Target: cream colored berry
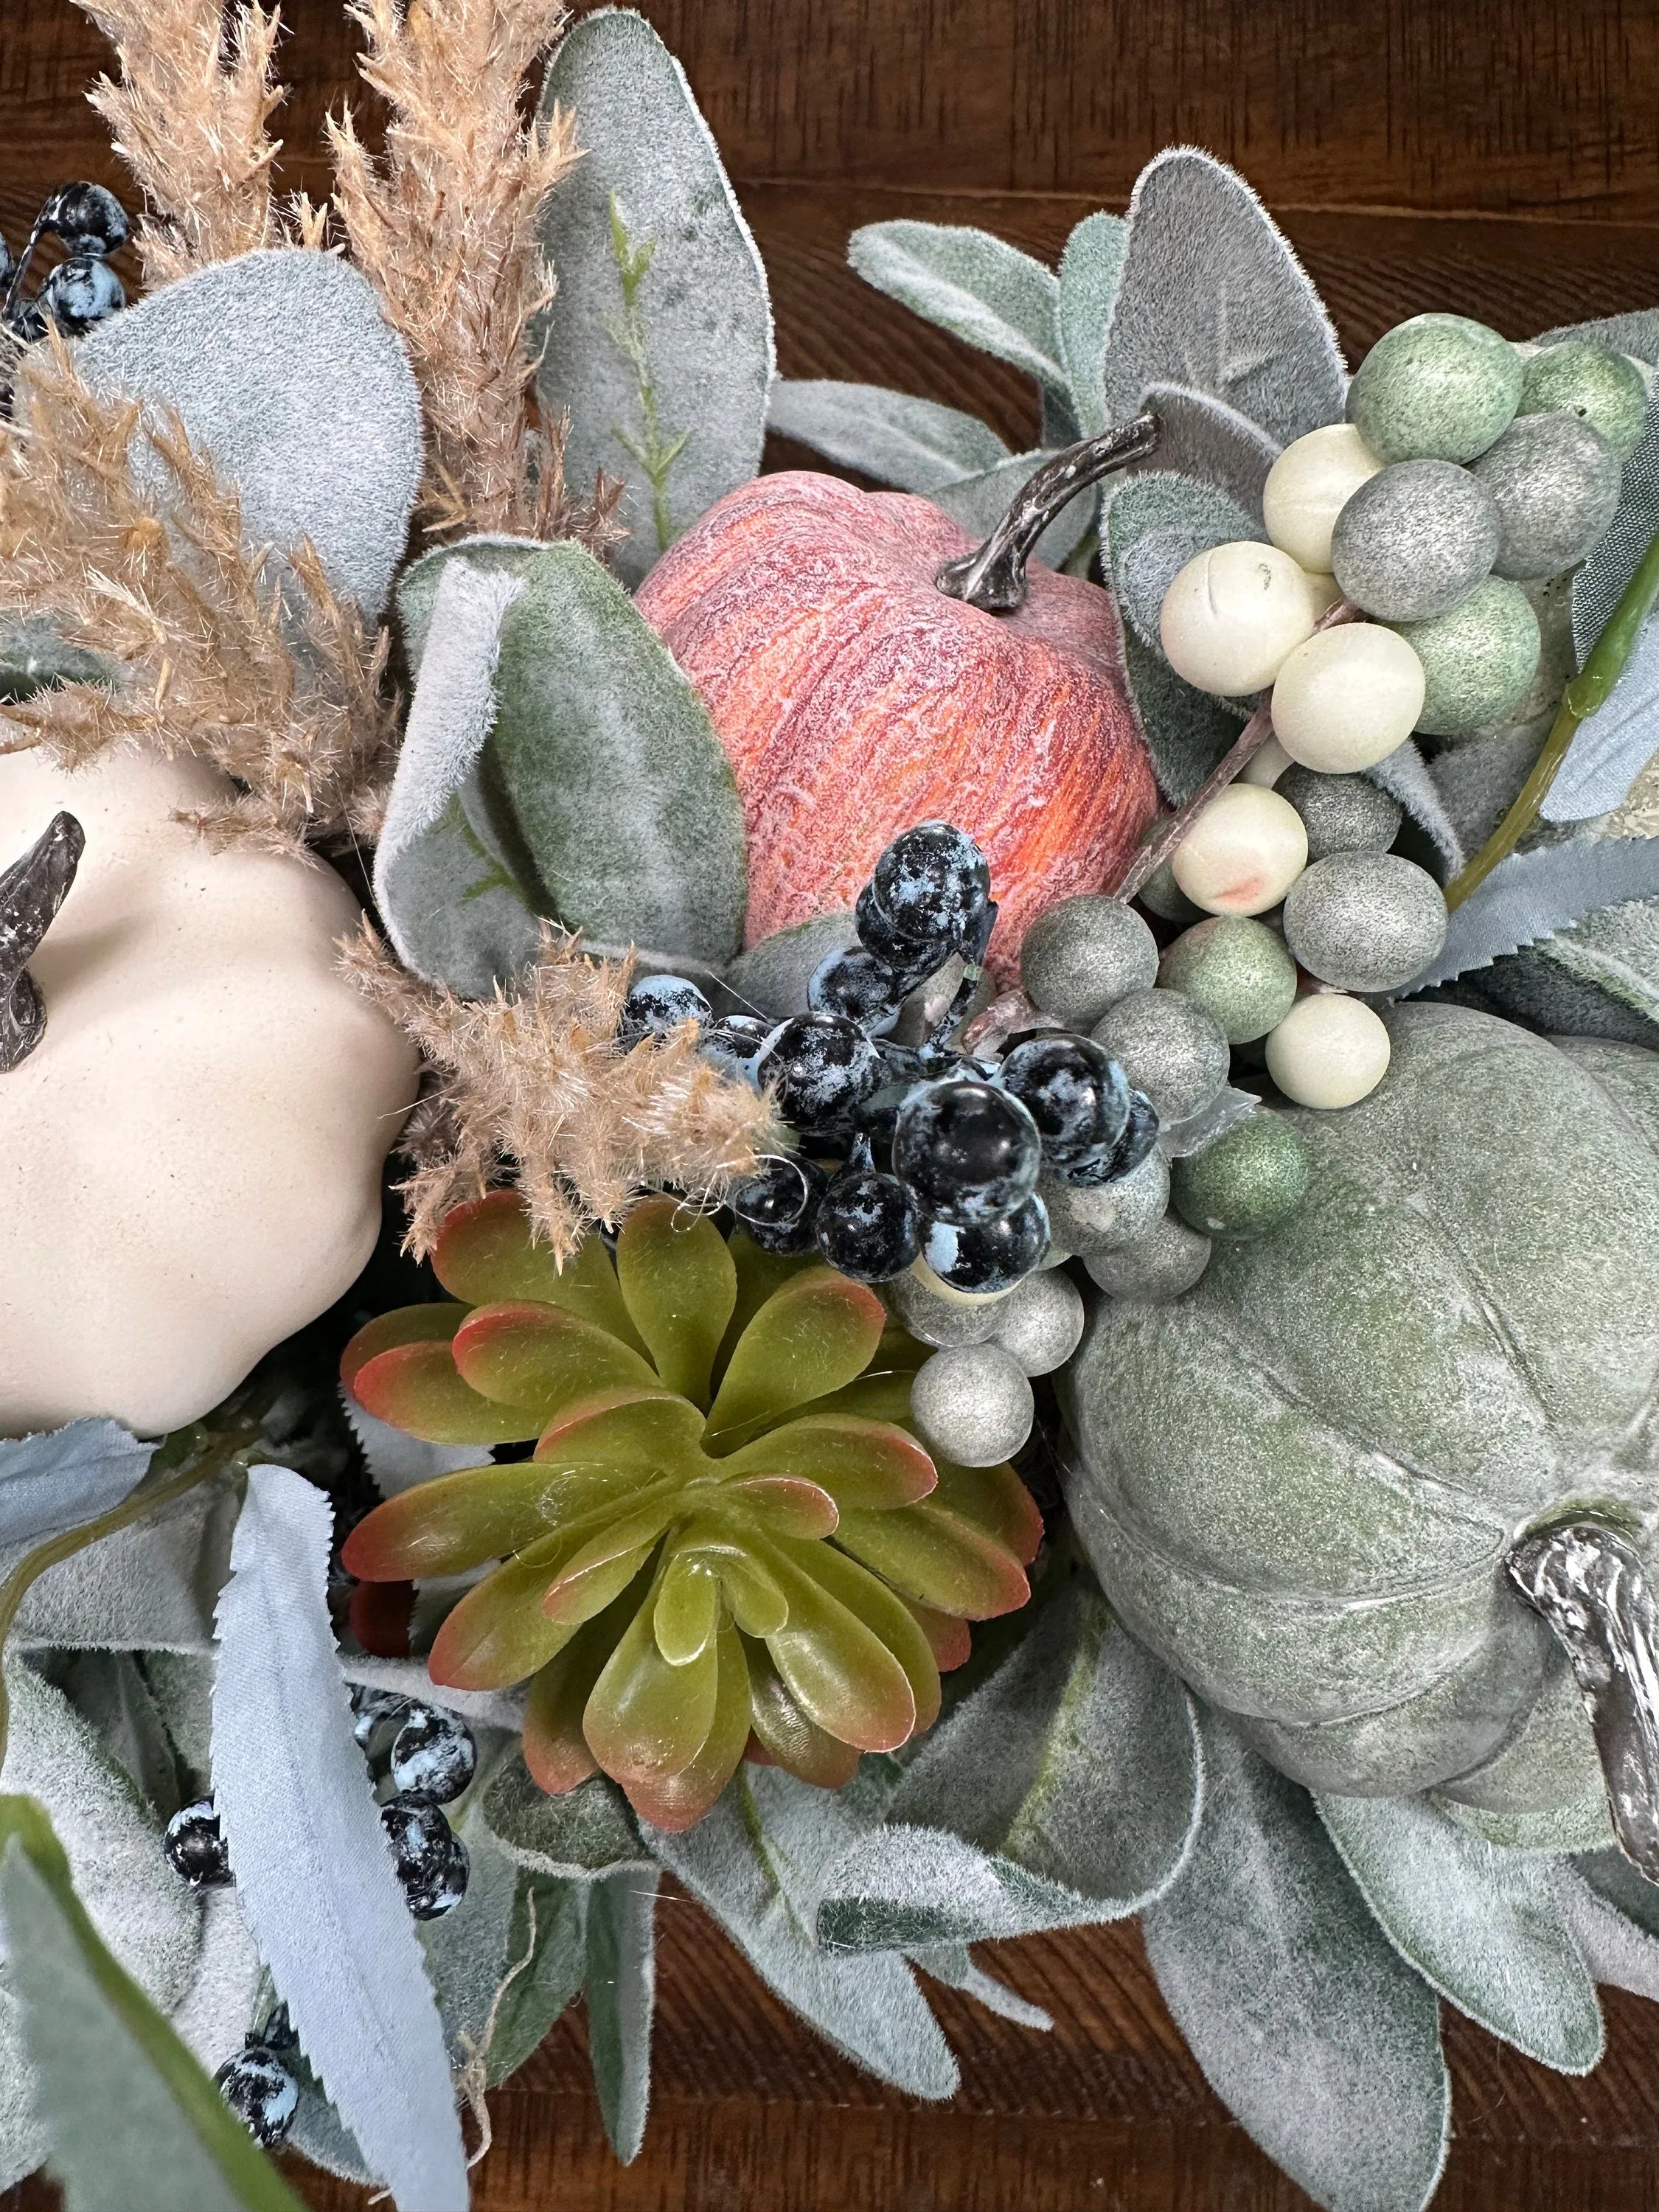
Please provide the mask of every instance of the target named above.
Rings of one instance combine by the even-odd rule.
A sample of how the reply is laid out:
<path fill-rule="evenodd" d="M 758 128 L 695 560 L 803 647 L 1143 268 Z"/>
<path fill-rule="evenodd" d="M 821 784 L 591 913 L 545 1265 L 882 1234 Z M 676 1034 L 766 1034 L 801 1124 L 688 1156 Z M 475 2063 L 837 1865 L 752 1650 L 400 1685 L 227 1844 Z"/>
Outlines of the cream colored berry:
<path fill-rule="evenodd" d="M 1307 864 L 1307 832 L 1296 810 L 1273 790 L 1235 782 L 1224 789 L 1197 818 L 1172 859 L 1173 875 L 1182 891 L 1200 908 L 1211 914 L 1257 915 L 1278 905 Z"/>
<path fill-rule="evenodd" d="M 1409 643 L 1392 629 L 1370 623 L 1352 623 L 1314 634 L 1287 657 L 1273 690 L 1272 709 L 1275 736 L 1292 760 L 1301 766 L 1329 774 L 1351 774 L 1380 763 L 1409 737 L 1423 709 L 1425 684 L 1424 667 Z"/>
<path fill-rule="evenodd" d="M 1160 615 L 1160 637 L 1166 657 L 1177 674 L 1200 690 L 1222 696 L 1251 694 L 1272 683 L 1287 653 L 1311 634 L 1317 617 L 1309 577 L 1293 559 L 1277 547 L 1247 540 L 1212 548 L 1196 556 L 1177 573 L 1165 594 Z"/>
<path fill-rule="evenodd" d="M 1272 789 L 1292 763 L 1291 758 L 1274 735 L 1269 737 L 1241 771 L 1238 781 L 1243 783 Z"/>
<path fill-rule="evenodd" d="M 1328 573 L 1331 568 L 1331 536 L 1336 516 L 1352 492 L 1382 467 L 1351 424 L 1338 423 L 1315 429 L 1287 445 L 1269 471 L 1263 490 L 1263 514 L 1270 539 L 1306 569 Z"/>
<path fill-rule="evenodd" d="M 1299 1000 L 1266 1041 L 1267 1069 L 1280 1091 L 1295 1103 L 1320 1109 L 1351 1106 L 1373 1091 L 1386 1073 L 1391 1054 L 1388 1029 L 1376 1013 L 1362 1001 L 1340 993 L 1314 993 Z"/>

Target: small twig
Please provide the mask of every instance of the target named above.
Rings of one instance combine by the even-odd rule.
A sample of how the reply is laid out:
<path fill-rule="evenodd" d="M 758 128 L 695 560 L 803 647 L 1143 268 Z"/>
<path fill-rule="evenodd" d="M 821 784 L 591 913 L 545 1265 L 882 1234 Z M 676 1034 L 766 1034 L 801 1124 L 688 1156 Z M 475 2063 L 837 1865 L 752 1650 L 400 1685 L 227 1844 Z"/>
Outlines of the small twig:
<path fill-rule="evenodd" d="M 1183 842 L 1196 818 L 1225 787 L 1234 781 L 1273 734 L 1270 696 L 1258 707 L 1233 744 L 1183 807 L 1164 821 L 1135 854 L 1109 895 L 1127 902 Z M 1345 599 L 1328 610 L 1315 627 L 1320 632 L 1359 618 L 1359 611 Z"/>
<path fill-rule="evenodd" d="M 1565 686 L 1557 716 L 1534 766 L 1517 797 L 1484 846 L 1446 887 L 1447 907 L 1458 907 L 1512 851 L 1537 821 L 1543 800 L 1558 775 L 1580 726 L 1606 703 L 1625 671 L 1641 632 L 1659 599 L 1659 536 L 1656 532 L 1582 669 Z"/>

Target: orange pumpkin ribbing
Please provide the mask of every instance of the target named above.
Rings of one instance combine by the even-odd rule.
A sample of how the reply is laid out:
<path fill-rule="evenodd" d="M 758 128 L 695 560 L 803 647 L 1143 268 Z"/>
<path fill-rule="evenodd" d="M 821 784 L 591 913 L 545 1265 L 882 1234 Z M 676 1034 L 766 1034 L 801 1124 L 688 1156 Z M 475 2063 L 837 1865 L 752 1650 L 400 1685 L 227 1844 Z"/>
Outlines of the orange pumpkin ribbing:
<path fill-rule="evenodd" d="M 1013 616 L 993 616 L 944 596 L 933 583 L 936 568 L 973 543 L 945 513 L 919 496 L 865 493 L 838 480 L 803 471 L 762 477 L 720 501 L 653 568 L 636 602 L 697 688 L 734 767 L 750 845 L 746 944 L 817 914 L 850 907 L 883 848 L 901 829 L 944 817 L 972 833 L 988 853 L 1000 912 L 992 964 L 1006 976 L 1030 921 L 1053 901 L 1102 886 L 1128 858 L 1157 806 L 1153 773 L 1121 690 L 1114 603 L 1095 585 L 1031 564 L 1026 605 Z"/>

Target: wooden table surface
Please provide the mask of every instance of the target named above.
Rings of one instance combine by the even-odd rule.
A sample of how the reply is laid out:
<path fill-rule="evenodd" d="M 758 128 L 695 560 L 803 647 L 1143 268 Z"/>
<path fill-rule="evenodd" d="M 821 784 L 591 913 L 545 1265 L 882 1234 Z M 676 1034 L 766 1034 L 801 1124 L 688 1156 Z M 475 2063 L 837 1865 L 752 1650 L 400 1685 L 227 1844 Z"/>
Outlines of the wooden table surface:
<path fill-rule="evenodd" d="M 1434 307 L 1478 314 L 1519 338 L 1553 323 L 1659 302 L 1659 6 L 1655 0 L 643 0 L 644 9 L 681 58 L 720 141 L 772 275 L 782 372 L 884 381 L 979 410 L 1021 444 L 1036 428 L 1024 382 L 869 293 L 843 266 L 845 234 L 859 222 L 901 214 L 983 225 L 1048 258 L 1090 209 L 1122 206 L 1140 163 L 1168 142 L 1196 141 L 1243 167 L 1299 246 L 1353 356 L 1404 314 Z M 479 2212 L 1290 2212 L 1309 2202 L 1255 2149 L 1212 2098 L 1158 1998 L 1133 1924 L 988 1948 L 997 1972 L 1056 2017 L 1052 2036 L 1016 2028 L 943 1991 L 938 2007 L 963 2060 L 963 2087 L 946 2106 L 920 2106 L 872 2082 L 815 2039 L 763 1989 L 697 1908 L 672 1893 L 663 1904 L 655 2097 L 642 2157 L 627 2171 L 611 2160 L 587 2084 L 580 2012 L 563 2020 L 534 2061 L 491 2100 L 496 2141 L 476 2177 Z M 1609 2057 L 1587 2081 L 1550 2075 L 1449 2014 L 1456 2140 L 1436 2212 L 1659 2212 L 1659 2010 L 1609 1991 Z M 50 187 L 76 175 L 124 182 L 82 94 L 107 54 L 70 0 L 0 0 L 0 228 L 15 240 Z M 353 40 L 339 0 L 288 0 L 283 182 L 326 192 L 319 121 L 351 88 Z M 295 2169 L 317 2212 L 359 2212 L 367 2195 Z M 44 2212 L 51 2192 L 32 2184 L 0 2198 L 0 2212 Z"/>

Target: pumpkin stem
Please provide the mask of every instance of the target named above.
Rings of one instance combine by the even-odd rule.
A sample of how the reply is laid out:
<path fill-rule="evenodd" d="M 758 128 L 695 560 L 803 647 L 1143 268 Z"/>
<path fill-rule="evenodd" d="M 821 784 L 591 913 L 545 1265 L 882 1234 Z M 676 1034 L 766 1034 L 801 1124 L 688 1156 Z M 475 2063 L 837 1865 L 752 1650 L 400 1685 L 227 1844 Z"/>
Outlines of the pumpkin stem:
<path fill-rule="evenodd" d="M 1565 1649 L 1589 1715 L 1615 1835 L 1624 1853 L 1650 1881 L 1659 1881 L 1659 1616 L 1641 1559 L 1630 1543 L 1599 1522 L 1579 1520 L 1525 1537 L 1509 1554 L 1506 1571 L 1522 1595 L 1542 1615 Z"/>
<path fill-rule="evenodd" d="M 15 1068 L 39 1043 L 47 1022 L 45 1003 L 26 965 L 58 912 L 75 878 L 85 841 L 82 826 L 72 814 L 61 811 L 27 852 L 0 876 L 0 1073 Z"/>
<path fill-rule="evenodd" d="M 1146 411 L 1128 422 L 1062 450 L 1043 464 L 1024 484 L 993 532 L 975 552 L 944 564 L 934 579 L 940 592 L 990 613 L 1017 611 L 1026 598 L 1026 566 L 1041 536 L 1073 498 L 1113 471 L 1152 453 L 1161 429 L 1154 414 Z"/>

